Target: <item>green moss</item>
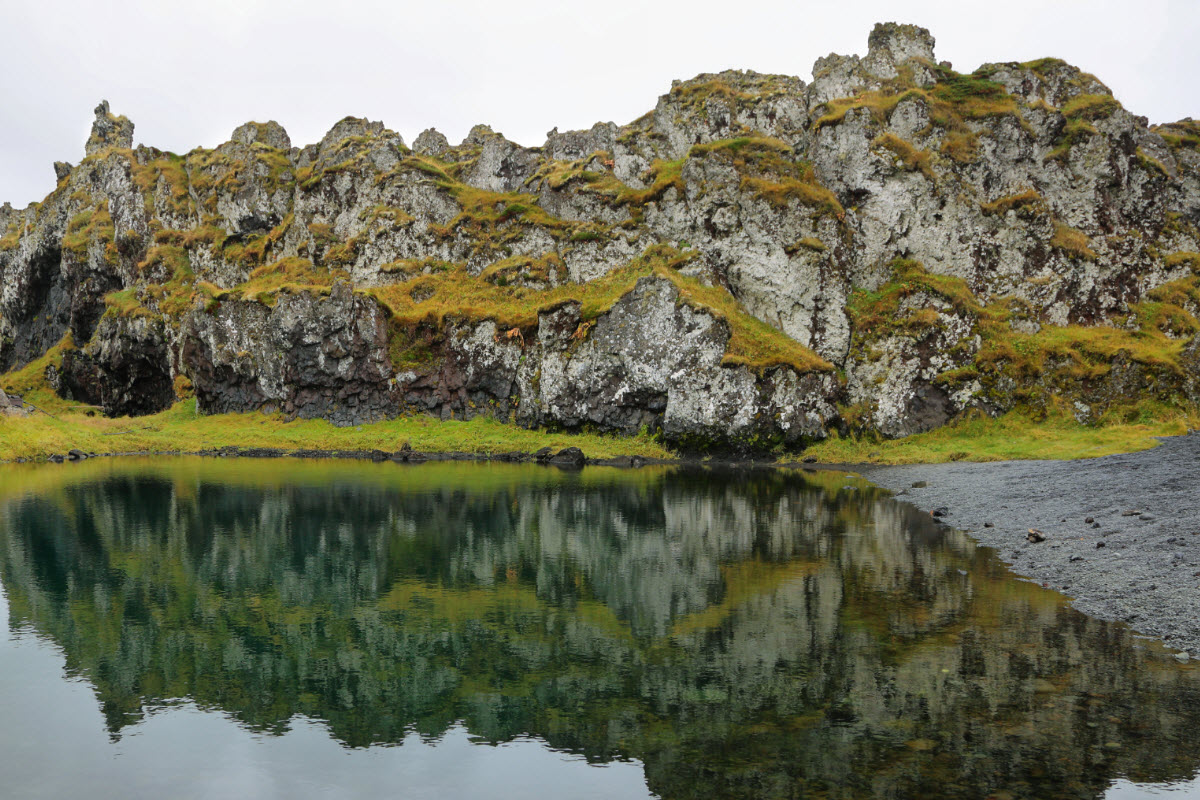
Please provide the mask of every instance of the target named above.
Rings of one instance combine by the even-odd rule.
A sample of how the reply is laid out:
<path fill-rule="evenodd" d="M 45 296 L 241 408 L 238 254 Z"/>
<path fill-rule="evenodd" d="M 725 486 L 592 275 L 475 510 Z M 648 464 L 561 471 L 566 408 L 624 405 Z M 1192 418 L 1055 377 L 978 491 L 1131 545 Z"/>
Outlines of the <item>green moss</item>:
<path fill-rule="evenodd" d="M 566 265 L 556 252 L 548 252 L 539 257 L 525 256 L 512 256 L 492 264 L 481 273 L 479 277 L 501 287 L 511 283 L 528 282 L 546 283 L 550 281 L 552 273 L 561 279 L 566 276 Z"/>
<path fill-rule="evenodd" d="M 874 291 L 859 288 L 852 291 L 846 306 L 852 325 L 856 347 L 865 347 L 871 342 L 899 333 L 922 334 L 936 324 L 938 316 L 936 309 L 925 307 L 902 311 L 904 300 L 921 292 L 944 301 L 957 313 L 975 319 L 989 315 L 962 279 L 927 272 L 919 262 L 907 259 L 896 259 L 891 265 L 892 279 Z"/>
<path fill-rule="evenodd" d="M 1145 152 L 1140 146 L 1136 152 L 1136 159 L 1138 164 L 1146 171 L 1158 175 L 1163 178 L 1169 178 L 1171 177 L 1166 167 L 1161 161 Z"/>
<path fill-rule="evenodd" d="M 931 93 L 934 99 L 948 106 L 957 115 L 965 119 L 978 119 L 1002 115 L 1013 115 L 1018 113 L 1016 101 L 1007 91 L 1003 85 L 978 75 L 963 75 L 950 70 L 939 69 L 938 80 Z"/>
<path fill-rule="evenodd" d="M 123 318 L 144 317 L 155 319 L 159 316 L 142 304 L 141 293 L 138 287 L 132 287 L 128 289 L 109 293 L 104 299 L 106 317 L 119 317 Z"/>
<path fill-rule="evenodd" d="M 1169 255 L 1165 258 L 1165 263 L 1168 268 L 1177 268 L 1183 266 L 1187 266 L 1192 270 L 1194 274 L 1200 275 L 1200 253 L 1186 252 L 1182 252 Z"/>
<path fill-rule="evenodd" d="M 359 243 L 358 238 L 353 238 L 330 246 L 321 259 L 322 263 L 328 267 L 338 268 L 352 265 L 357 259 Z"/>
<path fill-rule="evenodd" d="M 1003 197 L 989 203 L 982 204 L 981 209 L 985 215 L 994 216 L 1003 216 L 1010 211 L 1022 212 L 1026 210 L 1036 212 L 1041 212 L 1045 210 L 1044 198 L 1034 190 L 1030 189 L 1016 194 Z"/>
<path fill-rule="evenodd" d="M 192 268 L 188 251 L 177 245 L 160 244 L 151 248 L 143 261 L 138 264 L 138 270 L 146 282 L 144 290 L 147 301 L 153 302 L 159 312 L 177 320 L 192 304 L 196 297 L 195 275 Z"/>
<path fill-rule="evenodd" d="M 888 132 L 875 138 L 872 143 L 873 147 L 885 149 L 895 156 L 907 171 L 918 171 L 931 181 L 936 181 L 937 177 L 931 166 L 931 155 L 928 151 L 919 149 L 895 134 Z"/>
<path fill-rule="evenodd" d="M 1087 235 L 1061 222 L 1055 222 L 1055 231 L 1050 241 L 1051 247 L 1073 258 L 1081 258 L 1087 260 L 1095 260 L 1097 256 L 1096 252 L 1090 248 Z"/>
<path fill-rule="evenodd" d="M 359 213 L 359 219 L 366 223 L 367 229 L 374 232 L 383 230 L 392 231 L 400 230 L 414 221 L 413 217 L 402 209 L 391 206 L 379 204 L 369 209 Z"/>
<path fill-rule="evenodd" d="M 617 203 L 626 205 L 641 206 L 660 200 L 668 190 L 674 188 L 680 195 L 685 190 L 681 175 L 685 158 L 673 161 L 667 161 L 657 160 L 652 164 L 650 185 L 643 189 L 634 189 L 630 187 L 623 187 L 618 193 L 616 199 Z"/>
<path fill-rule="evenodd" d="M 938 151 L 951 160 L 960 164 L 972 164 L 978 159 L 979 151 L 979 135 L 973 131 L 951 131 L 947 132 Z"/>
<path fill-rule="evenodd" d="M 252 271 L 247 281 L 222 294 L 218 300 L 227 297 L 239 297 L 246 300 L 256 301 L 269 306 L 274 304 L 276 296 L 281 292 L 311 292 L 327 294 L 337 280 L 349 281 L 349 275 L 343 270 L 316 266 L 308 258 L 286 257 L 259 267 Z"/>
<path fill-rule="evenodd" d="M 2 238 L 0 236 L 0 251 L 5 251 L 17 248 L 22 231 L 21 217 L 15 217 L 10 222 Z"/>
<path fill-rule="evenodd" d="M 785 251 L 790 255 L 803 249 L 818 253 L 824 252 L 828 249 L 824 242 L 814 237 L 804 237 L 793 245 L 785 247 Z"/>
<path fill-rule="evenodd" d="M 1015 116 L 1020 120 L 1020 111 L 1016 100 L 999 84 L 982 75 L 963 75 L 936 65 L 929 65 L 938 78 L 933 87 L 927 89 L 914 86 L 910 70 L 876 90 L 865 92 L 851 98 L 835 99 L 825 104 L 825 112 L 814 123 L 814 130 L 841 123 L 849 111 L 866 109 L 877 124 L 885 124 L 896 106 L 907 100 L 921 101 L 928 110 L 933 126 L 965 137 L 954 142 L 949 148 L 959 161 L 965 163 L 973 159 L 975 142 L 971 137 L 975 132 L 968 123 L 998 116 Z"/>
<path fill-rule="evenodd" d="M 190 190 L 190 181 L 185 158 L 174 154 L 152 151 L 157 155 L 143 164 L 133 160 L 131 174 L 134 182 L 145 197 L 145 203 L 148 214 L 153 215 L 155 207 L 155 196 L 160 188 L 165 189 L 167 209 L 172 215 L 183 217 L 192 215 L 195 209 Z"/>
<path fill-rule="evenodd" d="M 86 260 L 89 249 L 93 242 L 103 245 L 105 262 L 115 265 L 120 257 L 115 240 L 115 230 L 106 199 L 99 205 L 81 212 L 70 219 L 61 244 L 64 251 L 72 252 L 79 260 Z"/>
<path fill-rule="evenodd" d="M 1083 120 L 1093 122 L 1111 117 L 1115 112 L 1121 109 L 1121 105 L 1112 95 L 1098 94 L 1084 94 L 1073 97 L 1062 106 L 1061 111 L 1065 118 Z"/>
<path fill-rule="evenodd" d="M 1188 119 L 1177 122 L 1154 126 L 1150 129 L 1160 135 L 1172 150 L 1186 149 L 1191 150 L 1200 150 L 1200 121 Z"/>

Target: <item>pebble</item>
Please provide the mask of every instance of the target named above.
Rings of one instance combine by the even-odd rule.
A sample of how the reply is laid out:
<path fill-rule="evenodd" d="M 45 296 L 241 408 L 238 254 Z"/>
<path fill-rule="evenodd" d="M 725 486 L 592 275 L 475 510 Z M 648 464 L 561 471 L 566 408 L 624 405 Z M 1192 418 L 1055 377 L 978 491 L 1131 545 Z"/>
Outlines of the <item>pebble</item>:
<path fill-rule="evenodd" d="M 986 528 L 993 528 L 994 524 L 990 522 L 985 522 L 983 527 Z"/>
<path fill-rule="evenodd" d="M 927 488 L 928 484 L 926 481 L 916 481 L 911 484 L 911 488 Z"/>
<path fill-rule="evenodd" d="M 1092 524 L 1092 528 L 1094 529 L 1098 529 L 1102 526 L 1097 522 Z"/>
<path fill-rule="evenodd" d="M 1175 654 L 1175 659 L 1181 663 L 1188 663 L 1191 658 L 1190 653 L 1184 651 L 1179 653 Z"/>
<path fill-rule="evenodd" d="M 1134 516 L 1139 516 L 1142 512 L 1138 510 L 1127 510 L 1122 512 L 1122 516 L 1127 516 L 1125 517 Z"/>
<path fill-rule="evenodd" d="M 938 518 L 947 516 L 949 513 L 949 509 L 943 506 L 935 509 L 931 512 L 932 516 Z"/>
<path fill-rule="evenodd" d="M 1094 517 L 1089 516 L 1085 518 L 1085 522 L 1086 524 L 1090 524 L 1094 523 Z"/>
<path fill-rule="evenodd" d="M 1155 519 L 1154 515 L 1144 514 L 1139 515 L 1139 520 L 1144 521 L 1154 521 Z"/>

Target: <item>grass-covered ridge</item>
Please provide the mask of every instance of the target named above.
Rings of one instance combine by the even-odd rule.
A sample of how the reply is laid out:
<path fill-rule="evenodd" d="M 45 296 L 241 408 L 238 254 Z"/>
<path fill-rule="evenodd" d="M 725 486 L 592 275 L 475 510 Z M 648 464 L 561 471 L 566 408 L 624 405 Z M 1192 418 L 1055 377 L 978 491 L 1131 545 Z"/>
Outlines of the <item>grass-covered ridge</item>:
<path fill-rule="evenodd" d="M 899 439 L 888 440 L 873 436 L 835 436 L 814 445 L 806 452 L 824 463 L 865 464 L 902 464 L 1020 460 L 1065 460 L 1089 458 L 1151 449 L 1159 444 L 1158 437 L 1182 435 L 1200 426 L 1200 410 L 1160 408 L 1132 421 L 1110 419 L 1095 425 L 1081 425 L 1062 408 L 1043 416 L 1024 409 L 991 419 L 981 414 L 965 417 L 936 430 Z"/>
<path fill-rule="evenodd" d="M 0 460 L 42 457 L 74 448 L 101 454 L 136 452 L 192 452 L 223 447 L 337 450 L 372 450 L 397 451 L 406 444 L 418 451 L 490 454 L 519 451 L 532 452 L 547 446 L 558 449 L 574 446 L 582 449 L 589 457 L 602 458 L 637 455 L 653 458 L 670 458 L 673 454 L 648 435 L 624 436 L 530 430 L 482 416 L 470 421 L 442 421 L 428 416 L 412 416 L 353 427 L 337 427 L 323 420 L 286 420 L 282 415 L 257 413 L 206 415 L 197 413 L 194 399 L 182 400 L 169 410 L 147 417 L 129 418 L 90 417 L 78 410 L 50 403 L 54 416 L 38 413 L 26 418 L 0 417 Z"/>

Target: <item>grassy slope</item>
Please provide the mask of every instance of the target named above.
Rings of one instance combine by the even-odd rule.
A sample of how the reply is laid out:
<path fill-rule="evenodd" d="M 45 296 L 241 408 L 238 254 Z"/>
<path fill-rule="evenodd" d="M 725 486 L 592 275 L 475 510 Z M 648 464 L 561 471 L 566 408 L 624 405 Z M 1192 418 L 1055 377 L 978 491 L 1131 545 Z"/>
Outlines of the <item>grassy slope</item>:
<path fill-rule="evenodd" d="M 89 452 L 106 453 L 157 451 L 192 451 L 229 446 L 294 449 L 397 450 L 407 442 L 415 451 L 493 453 L 516 451 L 532 452 L 547 445 L 554 448 L 579 447 L 590 457 L 603 458 L 634 454 L 663 459 L 673 455 L 648 436 L 622 437 L 593 434 L 567 434 L 525 429 L 481 417 L 471 421 L 442 421 L 426 416 L 408 417 L 355 427 L 340 428 L 321 420 L 286 421 L 282 416 L 253 413 L 206 416 L 196 413 L 194 400 L 184 400 L 165 412 L 146 417 L 112 419 L 75 413 L 57 414 L 54 418 L 40 413 L 24 419 L 0 418 L 0 461 L 21 457 L 32 458 L 76 448 Z"/>
<path fill-rule="evenodd" d="M 0 417 L 0 460 L 41 457 L 75 448 L 98 453 L 192 451 L 229 446 L 293 449 L 397 450 L 406 442 L 416 450 L 428 452 L 462 451 L 476 453 L 531 452 L 547 445 L 556 449 L 575 445 L 592 457 L 603 458 L 627 455 L 666 458 L 676 455 L 649 436 L 624 437 L 595 434 L 568 434 L 526 429 L 482 417 L 471 421 L 443 421 L 421 415 L 341 429 L 321 420 L 286 421 L 282 416 L 253 413 L 206 416 L 196 413 L 194 400 L 184 400 L 165 412 L 147 417 L 110 419 L 72 411 L 63 402 L 46 404 L 55 416 L 36 414 L 24 419 Z M 825 463 L 934 463 L 950 461 L 990 461 L 1012 459 L 1075 459 L 1148 449 L 1158 444 L 1154 437 L 1179 435 L 1200 426 L 1200 417 L 1183 413 L 1147 422 L 1084 426 L 1062 416 L 1038 421 L 1014 412 L 997 419 L 981 418 L 961 421 L 931 432 L 897 440 L 872 438 L 832 438 L 805 451 Z"/>
<path fill-rule="evenodd" d="M 933 431 L 896 440 L 882 440 L 875 438 L 832 438 L 811 448 L 807 453 L 826 463 L 865 463 L 888 464 L 939 463 L 954 461 L 993 461 L 1019 459 L 1080 459 L 1150 449 L 1159 443 L 1155 437 L 1181 435 L 1200 426 L 1200 415 L 1179 411 L 1141 422 L 1116 422 L 1094 426 L 1084 426 L 1065 416 L 1055 416 L 1039 421 L 1019 412 L 1012 412 L 999 418 L 964 419 Z"/>

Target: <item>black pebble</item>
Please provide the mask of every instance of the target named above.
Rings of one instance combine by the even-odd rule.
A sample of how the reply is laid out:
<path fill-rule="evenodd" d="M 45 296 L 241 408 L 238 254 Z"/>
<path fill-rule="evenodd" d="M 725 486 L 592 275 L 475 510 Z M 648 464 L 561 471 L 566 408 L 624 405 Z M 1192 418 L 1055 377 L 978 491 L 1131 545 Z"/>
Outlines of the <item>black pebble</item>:
<path fill-rule="evenodd" d="M 1090 516 L 1085 519 L 1085 524 L 1090 524 L 1094 523 L 1094 518 Z"/>
<path fill-rule="evenodd" d="M 1105 547 L 1105 542 L 1097 542 L 1095 546 L 1097 549 Z"/>

